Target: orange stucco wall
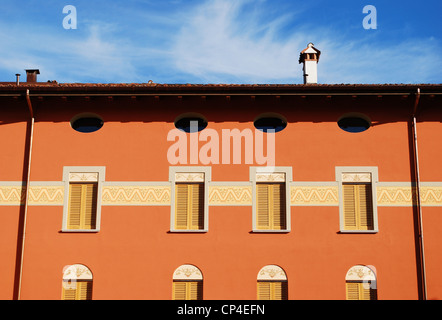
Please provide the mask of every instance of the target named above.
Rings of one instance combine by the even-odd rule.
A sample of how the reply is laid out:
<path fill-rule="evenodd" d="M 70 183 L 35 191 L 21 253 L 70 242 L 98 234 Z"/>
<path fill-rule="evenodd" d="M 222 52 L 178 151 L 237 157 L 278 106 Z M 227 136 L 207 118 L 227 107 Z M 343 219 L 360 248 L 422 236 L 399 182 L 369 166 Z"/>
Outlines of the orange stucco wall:
<path fill-rule="evenodd" d="M 172 273 L 181 264 L 193 264 L 202 271 L 204 280 L 204 299 L 256 299 L 256 280 L 258 272 L 264 265 L 275 264 L 283 268 L 288 277 L 289 299 L 345 299 L 345 273 L 355 264 L 373 265 L 377 270 L 378 299 L 418 299 L 418 271 L 416 265 L 415 210 L 411 206 L 378 207 L 379 232 L 372 234 L 339 234 L 339 206 L 291 206 L 291 232 L 281 234 L 252 232 L 252 206 L 209 206 L 209 231 L 205 233 L 170 233 L 170 206 L 102 206 L 100 231 L 96 233 L 61 233 L 63 206 L 30 206 L 28 210 L 21 299 L 60 299 L 63 266 L 81 262 L 93 272 L 93 299 L 172 299 Z M 253 128 L 253 118 L 264 112 L 278 112 L 288 119 L 288 127 L 276 135 L 276 165 L 293 167 L 293 181 L 326 182 L 335 181 L 335 166 L 378 166 L 379 182 L 410 182 L 412 178 L 408 120 L 412 102 L 372 98 L 334 98 L 330 101 L 312 97 L 283 100 L 277 104 L 270 98 L 257 98 L 253 105 L 246 98 L 234 98 L 228 103 L 221 98 L 185 100 L 179 103 L 172 98 L 164 98 L 157 102 L 149 99 L 77 100 L 48 99 L 34 102 L 36 117 L 33 142 L 31 181 L 62 181 L 63 166 L 106 166 L 106 181 L 168 181 L 169 169 L 167 150 L 172 144 L 166 138 L 175 118 L 184 112 L 199 112 L 209 120 L 209 127 L 216 130 Z M 5 223 L 1 225 L 1 255 L 8 258 L 0 266 L 0 298 L 11 299 L 13 294 L 19 206 L 0 206 Z M 442 282 L 438 270 L 442 258 L 440 247 L 440 207 L 423 208 L 429 298 L 442 299 Z M 1 136 L 15 136 L 9 140 L 0 140 L 0 146 L 11 153 L 1 158 L 9 167 L 2 167 L 0 181 L 22 181 L 26 132 L 26 124 L 23 120 L 0 126 Z M 442 174 L 438 168 L 442 155 L 438 143 L 442 134 L 440 122 L 422 122 L 418 124 L 422 175 L 422 181 L 442 181 Z M 342 131 L 335 122 L 341 115 L 353 111 L 364 113 L 371 118 L 373 126 L 363 133 L 353 134 Z M 82 112 L 96 112 L 106 121 L 103 128 L 95 133 L 85 134 L 74 131 L 69 124 L 71 117 Z M 249 164 L 212 165 L 212 181 L 249 181 Z"/>

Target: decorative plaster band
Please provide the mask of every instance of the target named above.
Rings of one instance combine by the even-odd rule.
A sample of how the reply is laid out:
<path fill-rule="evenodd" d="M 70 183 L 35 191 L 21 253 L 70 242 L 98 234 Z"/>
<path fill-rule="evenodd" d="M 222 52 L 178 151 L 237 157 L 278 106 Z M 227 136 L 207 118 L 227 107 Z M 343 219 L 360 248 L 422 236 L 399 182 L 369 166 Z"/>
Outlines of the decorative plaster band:
<path fill-rule="evenodd" d="M 209 186 L 209 205 L 252 205 L 252 186 Z"/>
<path fill-rule="evenodd" d="M 64 187 L 62 186 L 31 186 L 29 194 L 29 205 L 63 205 Z M 0 205 L 24 205 L 26 192 L 26 187 L 22 186 L 0 186 Z"/>
<path fill-rule="evenodd" d="M 413 206 L 413 197 L 416 196 L 414 188 L 410 186 L 406 187 L 384 186 L 378 186 L 376 190 L 377 196 L 377 206 Z"/>
<path fill-rule="evenodd" d="M 0 205 L 19 205 L 24 204 L 25 194 L 25 192 L 26 188 L 22 186 L 0 186 Z"/>
<path fill-rule="evenodd" d="M 291 186 L 290 191 L 290 197 L 291 205 L 298 206 L 339 206 L 338 186 Z"/>
<path fill-rule="evenodd" d="M 442 186 L 423 186 L 420 188 L 421 192 L 421 197 L 422 205 L 425 206 L 442 206 Z"/>
<path fill-rule="evenodd" d="M 104 186 L 102 192 L 102 205 L 170 205 L 171 201 L 171 191 L 170 186 Z"/>
<path fill-rule="evenodd" d="M 145 185 L 141 182 L 140 185 L 104 185 L 102 191 L 102 205 L 171 205 L 171 190 L 169 185 Z M 338 186 L 297 185 L 290 187 L 290 206 L 339 206 Z M 226 182 L 221 185 L 209 185 L 209 205 L 222 206 L 252 206 L 252 185 L 237 185 Z M 376 189 L 378 206 L 411 206 L 416 205 L 416 189 L 410 185 L 396 185 L 388 183 L 390 185 L 378 185 Z M 51 205 L 62 206 L 64 202 L 64 186 L 53 182 L 37 182 L 36 186 L 31 184 L 29 196 L 29 205 Z M 13 206 L 24 205 L 26 188 L 18 182 L 0 182 L 0 206 Z M 439 182 L 432 185 L 421 186 L 421 206 L 442 206 L 442 186 Z"/>

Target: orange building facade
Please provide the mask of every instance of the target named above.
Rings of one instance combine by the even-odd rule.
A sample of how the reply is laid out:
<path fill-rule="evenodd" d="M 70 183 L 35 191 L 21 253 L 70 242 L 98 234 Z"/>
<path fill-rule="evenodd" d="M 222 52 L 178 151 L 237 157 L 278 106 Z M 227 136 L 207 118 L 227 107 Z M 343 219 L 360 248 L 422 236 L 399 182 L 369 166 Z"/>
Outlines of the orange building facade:
<path fill-rule="evenodd" d="M 3 222 L 0 226 L 0 299 L 39 299 L 56 300 L 65 298 L 166 300 L 184 298 L 215 300 L 289 299 L 338 300 L 367 296 L 376 299 L 442 299 L 442 277 L 438 269 L 442 261 L 442 181 L 440 140 L 442 136 L 441 85 L 197 85 L 135 84 L 69 84 L 25 82 L 0 84 L 1 122 L 0 210 Z M 187 132 L 176 129 L 186 120 L 199 119 L 197 132 Z M 277 133 L 263 132 L 261 127 L 276 124 Z M 95 132 L 80 132 L 74 129 L 79 127 L 96 126 Z M 358 132 L 350 132 L 353 125 Z"/>

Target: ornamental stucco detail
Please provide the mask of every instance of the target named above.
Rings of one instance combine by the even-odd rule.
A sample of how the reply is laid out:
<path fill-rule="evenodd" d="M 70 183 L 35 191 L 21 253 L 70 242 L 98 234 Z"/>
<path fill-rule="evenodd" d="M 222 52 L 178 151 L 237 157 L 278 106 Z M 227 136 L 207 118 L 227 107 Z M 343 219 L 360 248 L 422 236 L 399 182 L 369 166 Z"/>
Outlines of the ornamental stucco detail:
<path fill-rule="evenodd" d="M 260 270 L 258 274 L 258 280 L 266 280 L 283 281 L 287 280 L 286 274 L 282 268 L 276 265 L 267 265 Z"/>
<path fill-rule="evenodd" d="M 192 265 L 188 264 L 184 264 L 177 268 L 173 274 L 173 279 L 176 280 L 202 280 L 203 278 L 201 271 L 196 267 Z"/>

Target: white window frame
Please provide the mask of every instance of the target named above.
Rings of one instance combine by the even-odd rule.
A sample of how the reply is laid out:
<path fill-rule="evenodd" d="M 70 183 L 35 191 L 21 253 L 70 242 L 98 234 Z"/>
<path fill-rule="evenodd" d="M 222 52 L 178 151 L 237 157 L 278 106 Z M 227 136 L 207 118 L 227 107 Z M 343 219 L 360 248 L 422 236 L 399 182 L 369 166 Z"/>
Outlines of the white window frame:
<path fill-rule="evenodd" d="M 195 166 L 170 166 L 169 169 L 169 180 L 171 188 L 171 205 L 170 228 L 170 232 L 191 233 L 201 233 L 208 232 L 209 226 L 209 183 L 211 180 L 211 167 Z M 204 173 L 204 228 L 196 230 L 184 230 L 175 228 L 175 194 L 176 174 L 178 173 Z"/>
<path fill-rule="evenodd" d="M 252 186 L 252 228 L 253 232 L 262 233 L 286 233 L 291 231 L 291 212 L 290 189 L 290 185 L 292 181 L 292 167 L 250 167 L 249 171 L 250 179 Z M 256 191 L 257 175 L 258 173 L 269 174 L 285 173 L 285 182 L 286 215 L 286 229 L 257 229 L 257 203 L 256 205 L 257 198 Z"/>
<path fill-rule="evenodd" d="M 339 190 L 339 217 L 340 233 L 375 233 L 379 232 L 378 225 L 377 200 L 377 196 L 376 189 L 379 182 L 378 177 L 378 167 L 372 166 L 344 167 L 335 167 L 336 181 L 338 182 Z M 373 216 L 373 230 L 346 230 L 344 222 L 344 212 L 343 189 L 343 177 L 342 179 L 344 173 L 371 173 L 371 179 Z"/>
<path fill-rule="evenodd" d="M 64 166 L 63 169 L 64 197 L 63 212 L 62 228 L 62 232 L 96 232 L 100 231 L 101 219 L 101 211 L 102 203 L 101 205 L 103 183 L 105 180 L 105 167 L 103 166 L 98 167 L 94 166 Z M 96 221 L 96 229 L 68 229 L 67 226 L 68 219 L 69 197 L 69 185 L 71 181 L 71 174 L 75 174 L 73 173 L 97 174 L 97 179 L 93 182 L 97 182 L 97 198 Z"/>

